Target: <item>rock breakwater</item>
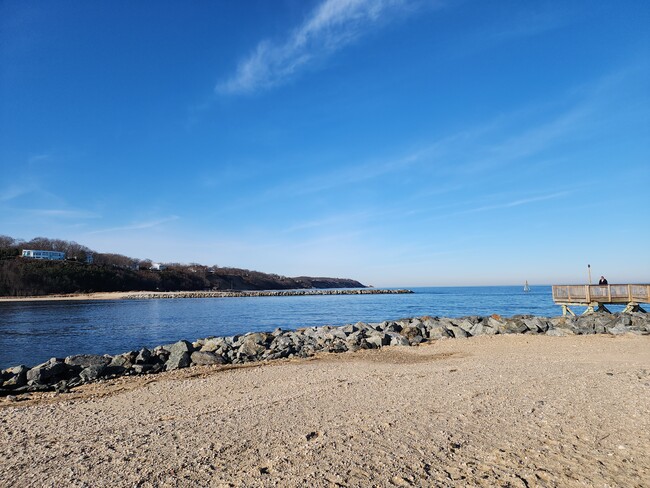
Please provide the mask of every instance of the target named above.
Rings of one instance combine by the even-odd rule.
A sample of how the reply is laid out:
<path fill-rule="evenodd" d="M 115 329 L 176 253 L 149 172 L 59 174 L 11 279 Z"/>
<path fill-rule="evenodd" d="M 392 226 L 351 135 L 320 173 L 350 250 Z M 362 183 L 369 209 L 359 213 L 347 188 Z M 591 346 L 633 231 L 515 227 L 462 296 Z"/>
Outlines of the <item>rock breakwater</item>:
<path fill-rule="evenodd" d="M 132 293 L 124 296 L 123 299 L 167 299 L 190 298 L 214 298 L 237 297 L 262 297 L 285 296 L 339 295 L 392 294 L 412 294 L 413 290 L 403 289 L 383 289 L 365 288 L 363 289 L 316 289 L 294 290 L 261 290 L 239 291 L 188 291 L 166 292 L 142 292 Z"/>
<path fill-rule="evenodd" d="M 214 365 L 237 364 L 286 358 L 305 358 L 320 352 L 338 353 L 363 349 L 376 349 L 386 346 L 415 346 L 421 343 L 450 338 L 464 338 L 482 335 L 511 334 L 543 334 L 551 336 L 594 334 L 607 334 L 616 335 L 625 333 L 650 334 L 650 313 L 604 314 L 599 313 L 577 317 L 554 317 L 518 316 L 503 318 L 497 315 L 486 317 L 473 316 L 458 318 L 420 317 L 374 323 L 357 323 L 338 327 L 326 326 L 287 330 L 277 329 L 272 332 L 257 332 L 240 335 L 200 339 L 192 343 L 184 340 L 150 349 L 145 348 L 116 355 L 76 355 L 63 358 L 55 358 L 31 368 L 21 365 L 0 371 L 0 394 L 6 395 L 37 391 L 64 391 L 84 383 L 128 375 L 150 374 L 198 365 Z"/>

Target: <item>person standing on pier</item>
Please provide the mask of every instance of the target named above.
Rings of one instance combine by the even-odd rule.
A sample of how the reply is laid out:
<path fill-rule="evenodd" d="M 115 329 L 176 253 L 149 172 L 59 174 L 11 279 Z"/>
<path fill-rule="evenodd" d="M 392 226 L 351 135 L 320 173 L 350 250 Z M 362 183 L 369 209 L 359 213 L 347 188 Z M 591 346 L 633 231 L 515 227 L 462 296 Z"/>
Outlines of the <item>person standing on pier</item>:
<path fill-rule="evenodd" d="M 599 285 L 607 285 L 608 283 L 607 279 L 603 276 L 601 276 L 599 281 Z"/>

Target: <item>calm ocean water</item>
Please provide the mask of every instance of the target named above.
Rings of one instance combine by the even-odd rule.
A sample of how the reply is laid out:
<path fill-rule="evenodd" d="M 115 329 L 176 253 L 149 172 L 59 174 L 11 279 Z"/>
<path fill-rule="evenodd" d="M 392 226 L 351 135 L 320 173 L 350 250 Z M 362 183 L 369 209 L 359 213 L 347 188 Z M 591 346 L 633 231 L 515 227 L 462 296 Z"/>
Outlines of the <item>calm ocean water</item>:
<path fill-rule="evenodd" d="M 183 339 L 191 341 L 210 336 L 222 336 L 254 331 L 271 331 L 277 327 L 292 329 L 307 326 L 342 325 L 359 321 L 372 322 L 426 315 L 452 317 L 499 314 L 503 316 L 522 314 L 553 316 L 560 314 L 560 308 L 552 303 L 551 286 L 533 286 L 528 294 L 520 287 L 447 287 L 413 288 L 414 295 L 359 295 L 189 299 L 22 302 L 0 303 L 0 368 L 23 364 L 31 366 L 55 357 L 63 357 L 74 354 L 115 354 L 136 349 L 170 343 Z"/>

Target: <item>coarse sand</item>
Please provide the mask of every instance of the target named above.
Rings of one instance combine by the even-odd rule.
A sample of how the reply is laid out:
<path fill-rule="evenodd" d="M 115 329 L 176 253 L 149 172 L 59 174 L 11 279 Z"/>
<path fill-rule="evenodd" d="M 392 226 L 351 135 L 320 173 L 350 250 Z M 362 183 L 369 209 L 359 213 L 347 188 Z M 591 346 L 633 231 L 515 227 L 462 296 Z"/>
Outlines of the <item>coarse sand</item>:
<path fill-rule="evenodd" d="M 65 394 L 48 393 L 0 399 L 0 487 L 127 486 L 158 487 L 189 486 L 379 486 L 558 486 L 633 487 L 650 486 L 650 337 L 628 334 L 561 337 L 511 335 L 442 340 L 416 347 L 396 347 L 233 367 L 198 367 L 151 376 L 127 377 L 84 386 Z"/>

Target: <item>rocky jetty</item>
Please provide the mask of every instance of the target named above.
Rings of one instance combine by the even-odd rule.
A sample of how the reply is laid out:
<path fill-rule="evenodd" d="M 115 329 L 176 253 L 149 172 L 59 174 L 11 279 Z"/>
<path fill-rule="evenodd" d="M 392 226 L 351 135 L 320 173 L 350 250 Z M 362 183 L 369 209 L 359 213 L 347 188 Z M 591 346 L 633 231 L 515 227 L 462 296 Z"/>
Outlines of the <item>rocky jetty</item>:
<path fill-rule="evenodd" d="M 85 383 L 127 375 L 150 374 L 198 365 L 213 365 L 236 364 L 285 358 L 309 357 L 319 352 L 331 352 L 338 353 L 363 349 L 376 349 L 386 346 L 415 346 L 421 343 L 450 338 L 463 338 L 484 335 L 507 334 L 543 334 L 551 336 L 594 334 L 607 334 L 616 335 L 625 333 L 650 334 L 650 314 L 641 313 L 617 314 L 597 313 L 578 317 L 554 317 L 518 316 L 503 318 L 497 315 L 486 317 L 471 316 L 460 318 L 418 317 L 378 323 L 357 323 L 338 327 L 326 326 L 287 330 L 277 329 L 272 332 L 256 332 L 240 335 L 200 339 L 192 343 L 183 340 L 172 344 L 115 355 L 77 355 L 64 358 L 55 358 L 31 368 L 21 365 L 2 370 L 0 374 L 0 394 L 6 395 L 36 391 L 63 391 Z"/>
<path fill-rule="evenodd" d="M 405 289 L 382 289 L 364 288 L 362 289 L 310 289 L 288 290 L 259 290 L 237 291 L 186 291 L 164 292 L 139 292 L 126 295 L 122 299 L 167 299 L 190 298 L 214 298 L 237 297 L 262 297 L 285 296 L 339 295 L 393 294 L 410 294 L 415 293 L 411 290 Z"/>

